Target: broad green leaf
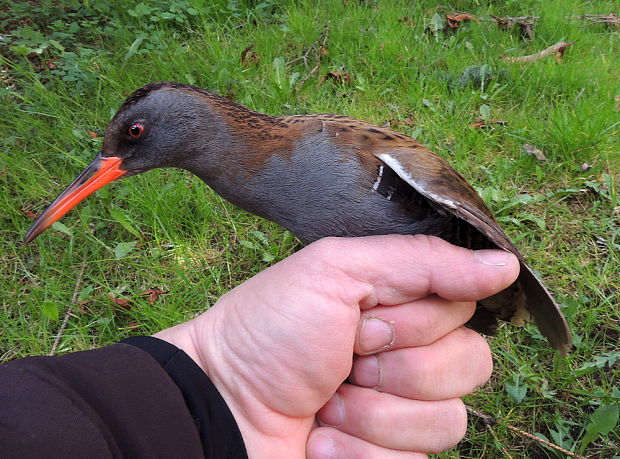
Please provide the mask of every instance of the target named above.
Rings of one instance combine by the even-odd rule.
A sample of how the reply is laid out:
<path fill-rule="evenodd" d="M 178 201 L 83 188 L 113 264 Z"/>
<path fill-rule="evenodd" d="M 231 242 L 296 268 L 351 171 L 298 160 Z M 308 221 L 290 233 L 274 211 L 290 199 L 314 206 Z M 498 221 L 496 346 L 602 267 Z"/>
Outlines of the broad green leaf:
<path fill-rule="evenodd" d="M 612 352 L 603 354 L 599 356 L 595 356 L 593 361 L 584 363 L 580 368 L 573 371 L 576 376 L 582 376 L 604 367 L 607 365 L 611 368 L 620 358 L 620 351 L 618 352 Z"/>
<path fill-rule="evenodd" d="M 287 244 L 293 240 L 295 236 L 291 232 L 287 230 L 288 231 L 285 231 L 283 236 L 282 241 L 283 244 Z"/>
<path fill-rule="evenodd" d="M 133 9 L 128 10 L 128 12 L 131 16 L 136 17 L 145 16 L 151 13 L 151 8 L 144 3 L 142 2 L 136 5 Z"/>
<path fill-rule="evenodd" d="M 116 258 L 122 258 L 128 255 L 131 251 L 135 249 L 137 242 L 135 241 L 131 241 L 133 242 L 122 242 L 117 244 L 114 250 L 115 259 Z"/>
<path fill-rule="evenodd" d="M 581 441 L 580 450 L 580 454 L 584 451 L 586 447 L 600 435 L 605 435 L 614 429 L 617 425 L 620 413 L 620 406 L 614 405 L 601 405 L 594 411 L 590 417 L 589 423 L 586 427 L 586 433 Z"/>
<path fill-rule="evenodd" d="M 527 394 L 528 389 L 528 385 L 524 382 L 525 378 L 522 374 L 513 374 L 512 379 L 512 383 L 506 383 L 505 386 L 506 391 L 515 401 L 519 403 L 523 401 Z"/>
<path fill-rule="evenodd" d="M 435 12 L 431 19 L 430 26 L 431 26 L 431 30 L 436 31 L 444 30 L 443 29 L 444 27 L 443 20 L 442 16 L 437 12 Z"/>
<path fill-rule="evenodd" d="M 434 105 L 429 99 L 423 98 L 422 101 L 425 106 L 429 108 L 434 109 L 435 107 Z"/>
<path fill-rule="evenodd" d="M 546 230 L 546 225 L 545 220 L 535 215 L 528 213 L 524 214 L 519 218 L 523 221 L 527 220 L 531 221 L 537 225 L 542 231 Z"/>
<path fill-rule="evenodd" d="M 285 74 L 286 66 L 286 62 L 284 58 L 280 56 L 275 58 L 272 63 L 272 67 L 274 71 L 275 82 L 279 89 L 284 89 Z"/>
<path fill-rule="evenodd" d="M 136 54 L 141 44 L 144 39 L 144 37 L 139 37 L 134 40 L 134 41 L 129 48 L 127 52 L 124 57 L 125 62 L 129 60 L 132 56 Z"/>
<path fill-rule="evenodd" d="M 505 384 L 506 392 L 518 403 L 522 402 L 525 398 L 527 394 L 528 387 L 526 384 L 520 385 L 515 385 L 508 383 Z"/>
<path fill-rule="evenodd" d="M 482 104 L 479 109 L 481 117 L 485 120 L 486 120 L 490 119 L 491 113 L 491 108 L 486 104 Z"/>
<path fill-rule="evenodd" d="M 259 241 L 265 245 L 268 245 L 269 242 L 268 239 L 264 233 L 257 230 L 252 230 L 254 231 L 249 232 L 258 239 L 261 240 Z"/>
<path fill-rule="evenodd" d="M 41 304 L 41 310 L 44 316 L 53 321 L 58 321 L 59 317 L 59 312 L 58 307 L 55 302 L 46 301 Z"/>
<path fill-rule="evenodd" d="M 73 237 L 73 233 L 72 232 L 67 226 L 60 222 L 57 222 L 53 223 L 52 228 L 57 231 L 61 232 L 71 237 Z"/>
<path fill-rule="evenodd" d="M 49 42 L 52 46 L 61 51 L 64 51 L 65 49 L 63 45 L 59 42 L 55 40 L 50 39 Z"/>
<path fill-rule="evenodd" d="M 242 246 L 251 249 L 259 249 L 260 247 L 250 241 L 244 240 L 240 240 L 239 243 Z"/>
<path fill-rule="evenodd" d="M 29 48 L 25 46 L 20 44 L 20 45 L 13 46 L 10 48 L 11 50 L 12 51 L 23 56 L 27 56 L 30 52 L 30 50 Z"/>
<path fill-rule="evenodd" d="M 92 285 L 87 285 L 87 286 L 83 288 L 79 294 L 78 299 L 79 302 L 86 301 L 89 296 L 90 296 L 94 289 Z"/>
<path fill-rule="evenodd" d="M 423 130 L 421 127 L 415 127 L 417 128 L 413 129 L 409 135 L 411 138 L 416 139 L 422 134 Z"/>

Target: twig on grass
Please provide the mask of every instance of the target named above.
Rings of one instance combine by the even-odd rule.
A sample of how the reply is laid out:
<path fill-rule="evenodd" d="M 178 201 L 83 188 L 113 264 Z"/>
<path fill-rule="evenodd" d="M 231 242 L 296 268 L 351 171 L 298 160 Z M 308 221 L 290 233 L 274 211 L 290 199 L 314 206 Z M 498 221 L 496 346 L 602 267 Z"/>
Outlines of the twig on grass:
<path fill-rule="evenodd" d="M 327 52 L 326 44 L 328 39 L 330 28 L 330 23 L 328 22 L 315 42 L 308 48 L 304 51 L 302 55 L 286 63 L 286 65 L 290 66 L 298 62 L 302 61 L 307 69 L 309 65 L 310 55 L 314 52 L 315 66 L 298 82 L 299 88 L 314 74 L 319 70 L 321 57 Z"/>
<path fill-rule="evenodd" d="M 489 21 L 493 20 L 499 23 L 506 23 L 510 22 L 514 23 L 522 21 L 527 21 L 531 20 L 535 21 L 541 18 L 539 17 L 541 16 L 531 16 L 509 17 L 499 17 L 492 15 L 490 15 L 492 19 L 488 19 L 486 18 L 482 20 Z"/>
<path fill-rule="evenodd" d="M 534 61 L 545 57 L 554 54 L 559 63 L 560 59 L 561 60 L 565 50 L 576 42 L 559 42 L 537 53 L 529 55 L 517 57 L 510 57 L 506 56 L 502 58 L 504 61 L 514 63 L 522 63 Z"/>
<path fill-rule="evenodd" d="M 611 28 L 620 28 L 620 17 L 616 16 L 616 15 L 612 13 L 607 15 L 593 14 L 584 14 L 577 17 L 583 20 L 587 20 L 590 22 L 586 25 L 601 24 L 607 24 Z"/>
<path fill-rule="evenodd" d="M 76 304 L 77 302 L 79 291 L 83 276 L 87 264 L 83 262 L 79 271 L 76 282 L 70 305 L 68 306 L 64 316 L 61 324 L 55 337 L 49 356 L 52 356 L 56 354 L 58 348 L 65 329 L 67 327 L 69 319 L 74 316 L 71 311 L 71 306 Z"/>
<path fill-rule="evenodd" d="M 513 459 L 512 455 L 502 445 L 502 443 L 497 436 L 493 428 L 493 425 L 497 424 L 496 420 L 474 409 L 470 405 L 465 405 L 468 412 L 475 415 L 481 419 L 487 430 L 491 435 L 494 439 L 496 443 L 501 450 L 505 457 L 509 459 Z"/>
<path fill-rule="evenodd" d="M 503 424 L 506 428 L 522 436 L 556 450 L 570 457 L 577 459 L 589 459 L 584 456 L 582 456 L 567 450 L 557 445 L 518 428 L 509 424 Z M 468 412 L 480 418 L 496 441 L 500 444 L 499 440 L 493 431 L 492 426 L 498 424 L 498 421 L 492 417 L 474 409 L 470 405 L 465 405 Z M 500 446 L 506 457 L 511 458 L 511 455 L 504 448 Z"/>

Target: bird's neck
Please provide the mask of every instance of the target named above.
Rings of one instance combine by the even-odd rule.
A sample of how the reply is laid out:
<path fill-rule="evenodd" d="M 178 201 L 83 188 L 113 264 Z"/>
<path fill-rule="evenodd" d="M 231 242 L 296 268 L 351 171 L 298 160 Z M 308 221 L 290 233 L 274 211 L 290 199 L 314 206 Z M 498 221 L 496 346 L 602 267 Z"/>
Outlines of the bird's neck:
<path fill-rule="evenodd" d="M 302 195 L 319 208 L 323 193 L 321 182 L 326 180 L 332 183 L 339 181 L 317 175 L 339 172 L 341 160 L 330 140 L 324 122 L 314 117 L 275 117 L 251 111 L 236 105 L 218 105 L 210 109 L 209 141 L 199 142 L 204 148 L 200 154 L 195 154 L 182 166 L 198 176 L 223 198 L 245 210 L 278 223 L 290 229 L 294 229 L 297 214 L 305 212 L 308 207 L 305 203 L 294 204 Z M 333 161 L 333 165 L 326 164 Z"/>

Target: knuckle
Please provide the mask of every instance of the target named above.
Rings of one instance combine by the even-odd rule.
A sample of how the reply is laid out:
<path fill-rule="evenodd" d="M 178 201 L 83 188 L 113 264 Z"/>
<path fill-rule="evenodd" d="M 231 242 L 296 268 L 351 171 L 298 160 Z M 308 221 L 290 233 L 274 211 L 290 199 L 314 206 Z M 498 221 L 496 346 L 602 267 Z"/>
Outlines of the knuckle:
<path fill-rule="evenodd" d="M 341 249 L 343 242 L 341 238 L 333 237 L 325 237 L 314 242 L 310 244 L 307 248 L 321 255 L 330 255 L 337 251 Z"/>
<path fill-rule="evenodd" d="M 301 268 L 313 272 L 329 274 L 337 269 L 336 264 L 340 258 L 339 255 L 342 251 L 342 242 L 337 238 L 329 238 L 321 239 L 305 247 L 299 254 L 304 257 Z"/>
<path fill-rule="evenodd" d="M 440 250 L 442 245 L 446 242 L 439 238 L 438 237 L 420 234 L 418 234 L 413 236 L 409 239 L 411 244 L 416 252 L 420 251 L 425 252 L 433 252 L 439 249 Z"/>

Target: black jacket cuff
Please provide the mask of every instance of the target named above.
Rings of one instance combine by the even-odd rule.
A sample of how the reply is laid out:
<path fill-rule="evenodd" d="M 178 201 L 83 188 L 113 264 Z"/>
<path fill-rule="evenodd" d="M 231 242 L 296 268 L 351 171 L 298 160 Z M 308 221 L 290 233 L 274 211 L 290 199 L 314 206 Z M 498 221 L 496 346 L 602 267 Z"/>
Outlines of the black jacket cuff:
<path fill-rule="evenodd" d="M 248 457 L 242 437 L 236 422 L 226 403 L 216 388 L 201 368 L 184 352 L 168 342 L 149 336 L 139 336 L 126 339 L 120 343 L 131 345 L 148 353 L 160 364 L 180 390 L 199 431 L 205 455 L 209 459 L 221 458 L 232 459 L 244 459 Z"/>

